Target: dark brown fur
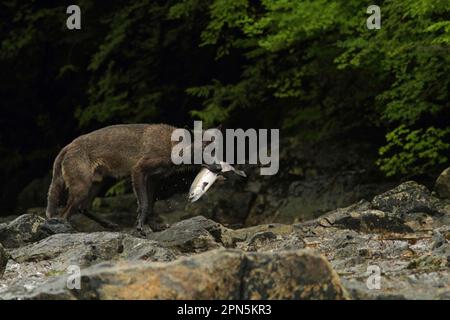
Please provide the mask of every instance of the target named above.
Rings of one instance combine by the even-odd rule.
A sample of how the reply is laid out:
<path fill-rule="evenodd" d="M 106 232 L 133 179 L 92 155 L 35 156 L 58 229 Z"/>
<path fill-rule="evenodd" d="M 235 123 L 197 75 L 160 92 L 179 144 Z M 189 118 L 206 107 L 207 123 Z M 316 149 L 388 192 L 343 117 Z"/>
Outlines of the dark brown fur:
<path fill-rule="evenodd" d="M 57 209 L 66 188 L 68 192 L 68 199 L 61 215 L 63 219 L 67 219 L 77 212 L 87 212 L 92 201 L 103 178 L 109 176 L 117 178 L 131 176 L 133 189 L 138 203 L 138 212 L 137 227 L 141 231 L 149 213 L 153 216 L 153 207 L 155 186 L 159 177 L 174 166 L 171 161 L 171 152 L 173 144 L 171 140 L 171 135 L 175 127 L 162 124 L 131 124 L 127 125 L 116 125 L 107 127 L 79 137 L 62 149 L 54 161 L 52 181 L 48 193 L 47 217 L 51 218 L 57 216 Z"/>

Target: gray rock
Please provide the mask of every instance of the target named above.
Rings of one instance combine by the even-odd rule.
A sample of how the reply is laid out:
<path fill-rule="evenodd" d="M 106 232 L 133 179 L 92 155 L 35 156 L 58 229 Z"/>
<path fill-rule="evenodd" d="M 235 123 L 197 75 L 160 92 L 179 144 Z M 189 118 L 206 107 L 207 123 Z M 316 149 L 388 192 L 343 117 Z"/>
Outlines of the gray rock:
<path fill-rule="evenodd" d="M 430 191 L 424 186 L 412 181 L 408 181 L 380 195 L 374 197 L 372 201 L 372 207 L 379 210 L 393 213 L 400 216 L 407 215 L 411 213 L 420 212 L 439 215 L 440 213 L 437 207 L 438 200 L 432 196 Z"/>
<path fill-rule="evenodd" d="M 273 241 L 277 238 L 276 234 L 270 231 L 265 231 L 256 233 L 252 236 L 251 236 L 247 243 L 247 251 L 257 251 L 266 244 L 269 243 L 273 243 Z"/>
<path fill-rule="evenodd" d="M 45 219 L 39 216 L 32 214 L 25 214 L 18 217 L 14 220 L 5 225 L 6 224 L 0 225 L 0 241 L 6 248 L 16 247 L 43 239 L 49 235 L 48 233 L 40 228 L 45 221 Z"/>
<path fill-rule="evenodd" d="M 433 238 L 432 238 L 434 242 L 433 243 L 432 250 L 436 249 L 440 247 L 446 243 L 446 239 L 445 238 L 438 230 L 434 230 L 433 234 Z"/>
<path fill-rule="evenodd" d="M 46 231 L 42 240 L 15 241 L 22 247 L 10 250 L 11 255 L 0 283 L 0 299 L 34 298 L 39 299 L 151 299 L 159 298 L 182 299 L 218 298 L 222 299 L 329 298 L 345 298 L 348 291 L 353 299 L 446 299 L 450 291 L 450 245 L 450 206 L 448 201 L 433 197 L 426 188 L 413 182 L 408 182 L 374 198 L 372 202 L 363 201 L 329 212 L 314 220 L 293 224 L 270 223 L 236 230 L 229 229 L 214 221 L 201 216 L 179 221 L 165 231 L 147 234 L 147 239 L 120 232 L 75 233 L 62 224 L 46 226 L 39 218 L 28 215 L 0 225 L 0 230 L 16 231 L 13 238 L 26 236 L 30 232 Z M 265 179 L 260 193 L 252 205 L 252 210 L 258 206 L 258 199 L 263 198 L 261 216 L 254 216 L 256 221 L 267 214 L 268 202 L 272 203 L 276 215 L 288 190 L 292 197 L 301 197 L 305 190 L 288 180 L 284 190 L 278 187 L 267 188 Z M 176 221 L 189 215 L 184 207 L 184 197 L 177 195 L 174 201 L 158 201 L 160 213 Z M 81 265 L 83 274 L 81 291 L 70 291 L 66 289 L 67 274 L 65 269 L 71 264 Z M 368 289 L 368 266 L 378 267 L 381 273 L 381 288 L 376 290 Z M 26 227 L 36 221 L 37 228 Z M 264 219 L 271 220 L 274 216 L 267 215 Z M 301 248 L 314 249 L 318 254 Z M 66 231 L 73 233 L 50 235 Z M 226 251 L 221 247 L 236 248 Z M 115 215 L 111 212 L 104 215 Z"/>
<path fill-rule="evenodd" d="M 16 299 L 27 295 L 31 290 L 51 281 L 60 275 L 69 276 L 70 267 L 77 266 L 83 269 L 94 264 L 106 265 L 116 262 L 123 263 L 127 261 L 144 261 L 148 262 L 157 261 L 164 262 L 173 260 L 177 257 L 173 252 L 155 241 L 133 237 L 127 234 L 110 232 L 97 232 L 93 233 L 77 233 L 53 235 L 40 241 L 11 251 L 11 258 L 8 263 L 4 276 L 0 281 L 0 299 Z"/>
<path fill-rule="evenodd" d="M 52 261 L 58 264 L 59 267 L 63 269 L 70 265 L 87 266 L 104 260 L 108 260 L 117 257 L 123 249 L 122 243 L 123 235 L 119 233 L 97 232 L 99 233 L 77 233 L 59 234 L 53 235 L 40 241 L 11 251 L 11 258 L 16 262 L 21 263 L 25 262 Z"/>
<path fill-rule="evenodd" d="M 2 277 L 6 267 L 9 257 L 9 255 L 5 249 L 0 242 L 0 278 Z"/>
<path fill-rule="evenodd" d="M 224 229 L 221 225 L 202 216 L 199 216 L 176 223 L 169 228 L 163 231 L 149 234 L 147 239 L 155 240 L 171 248 L 174 248 L 184 253 L 192 253 L 205 251 L 221 247 L 222 243 L 221 237 Z"/>
<path fill-rule="evenodd" d="M 40 215 L 35 213 L 28 213 L 19 216 L 8 223 L 0 224 L 0 240 L 7 248 L 14 248 L 38 241 L 54 234 L 61 233 L 71 233 L 76 231 L 69 222 L 58 219 L 51 219 L 47 220 Z"/>
<path fill-rule="evenodd" d="M 263 241 L 269 241 L 275 239 L 276 239 L 277 236 L 271 231 L 266 231 L 264 232 L 259 232 L 253 235 L 248 241 L 249 245 L 252 245 L 258 242 Z"/>
<path fill-rule="evenodd" d="M 364 200 L 359 202 L 345 208 L 340 208 L 322 216 L 316 220 L 318 225 L 325 227 L 336 227 L 346 229 L 355 230 L 363 232 L 372 232 L 376 233 L 383 232 L 413 232 L 412 228 L 406 224 L 405 220 L 398 215 L 391 212 L 385 212 L 378 210 L 371 210 L 371 204 Z"/>
<path fill-rule="evenodd" d="M 266 235 L 271 234 L 275 234 L 278 238 L 278 236 L 289 235 L 294 232 L 294 227 L 291 225 L 280 224 L 274 223 L 276 224 L 269 224 L 259 225 L 251 227 L 241 229 L 233 230 L 225 230 L 228 232 L 224 232 L 224 238 L 231 238 L 229 243 L 244 242 L 249 242 L 257 234 L 262 234 Z M 260 238 L 257 235 L 256 238 Z"/>
<path fill-rule="evenodd" d="M 435 183 L 434 190 L 436 193 L 438 197 L 445 199 L 450 199 L 450 167 L 449 167 L 442 172 L 437 179 Z"/>
<path fill-rule="evenodd" d="M 69 222 L 58 219 L 48 219 L 41 224 L 39 228 L 43 232 L 50 235 L 52 234 L 65 233 L 71 233 L 75 232 L 74 228 L 72 226 Z"/>
<path fill-rule="evenodd" d="M 406 232 L 413 232 L 412 228 L 405 224 L 405 221 L 392 214 L 377 210 L 366 210 L 368 211 L 354 212 L 352 214 L 335 219 L 333 226 L 369 233 L 388 232 L 397 232 L 401 233 Z"/>
<path fill-rule="evenodd" d="M 125 236 L 123 240 L 122 239 L 123 250 L 119 257 L 124 259 L 133 261 L 137 260 L 154 261 L 166 262 L 171 261 L 176 259 L 175 253 L 160 243 L 156 241 L 132 237 L 130 236 Z"/>
<path fill-rule="evenodd" d="M 87 266 L 104 261 L 112 260 L 120 258 L 134 260 L 167 261 L 173 260 L 175 256 L 172 252 L 155 241 L 137 238 L 124 234 L 116 232 L 97 232 L 95 233 L 79 233 L 59 234 L 53 235 L 36 243 L 31 244 L 11 251 L 11 258 L 17 263 L 43 261 L 51 261 L 60 268 L 66 268 L 70 265 Z"/>
<path fill-rule="evenodd" d="M 277 235 L 270 231 L 256 233 L 254 236 L 253 236 L 247 241 L 241 243 L 237 243 L 236 247 L 245 251 L 254 252 L 277 252 L 285 250 L 296 250 L 305 248 L 305 244 L 301 236 L 295 233 L 287 234 L 281 234 Z"/>
<path fill-rule="evenodd" d="M 289 251 L 277 253 L 255 253 L 247 255 L 247 262 L 244 271 L 241 299 L 347 299 L 347 294 L 345 289 L 341 287 L 339 278 L 324 257 L 316 252 L 309 250 L 300 250 L 296 251 Z"/>

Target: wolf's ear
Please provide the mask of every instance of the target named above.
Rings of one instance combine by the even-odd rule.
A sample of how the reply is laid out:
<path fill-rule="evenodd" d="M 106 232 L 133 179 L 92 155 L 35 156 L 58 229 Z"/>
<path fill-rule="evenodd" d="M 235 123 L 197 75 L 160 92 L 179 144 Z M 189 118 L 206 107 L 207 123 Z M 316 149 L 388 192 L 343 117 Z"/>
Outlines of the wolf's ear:
<path fill-rule="evenodd" d="M 218 130 L 222 132 L 223 132 L 223 126 L 224 125 L 220 124 L 215 128 Z"/>

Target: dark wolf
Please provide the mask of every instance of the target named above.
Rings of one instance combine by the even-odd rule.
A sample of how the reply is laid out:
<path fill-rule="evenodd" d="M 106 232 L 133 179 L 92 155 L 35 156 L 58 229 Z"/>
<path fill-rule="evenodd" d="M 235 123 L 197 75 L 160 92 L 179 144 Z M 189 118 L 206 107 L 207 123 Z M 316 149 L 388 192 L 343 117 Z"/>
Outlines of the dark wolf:
<path fill-rule="evenodd" d="M 61 150 L 54 162 L 52 181 L 48 193 L 48 202 L 46 212 L 48 218 L 56 217 L 58 207 L 66 190 L 67 192 L 67 202 L 60 216 L 66 220 L 79 211 L 106 226 L 112 226 L 106 222 L 92 215 L 88 210 L 93 199 L 96 195 L 103 179 L 107 177 L 121 178 L 122 177 L 131 176 L 133 190 L 137 199 L 138 206 L 137 229 L 141 232 L 149 216 L 149 224 L 153 229 L 156 224 L 156 217 L 153 212 L 156 184 L 167 175 L 179 170 L 186 170 L 185 165 L 175 166 L 171 160 L 172 146 L 178 142 L 171 141 L 172 132 L 177 128 L 163 124 L 127 124 L 110 126 L 81 136 L 77 138 Z"/>

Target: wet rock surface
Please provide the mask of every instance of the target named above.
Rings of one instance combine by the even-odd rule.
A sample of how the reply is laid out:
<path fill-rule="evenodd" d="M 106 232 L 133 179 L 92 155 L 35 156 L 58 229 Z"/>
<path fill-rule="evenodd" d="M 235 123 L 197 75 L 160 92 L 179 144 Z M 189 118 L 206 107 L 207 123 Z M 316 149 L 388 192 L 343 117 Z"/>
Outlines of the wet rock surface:
<path fill-rule="evenodd" d="M 6 267 L 9 257 L 9 255 L 4 247 L 0 244 L 0 278 L 2 277 Z"/>
<path fill-rule="evenodd" d="M 437 196 L 444 199 L 450 199 L 450 167 L 449 167 L 441 173 L 439 177 L 437 179 L 434 188 L 434 190 Z"/>
<path fill-rule="evenodd" d="M 174 214 L 179 220 L 165 230 L 140 236 L 127 222 L 116 232 L 107 232 L 80 216 L 72 228 L 54 221 L 50 225 L 38 214 L 26 214 L 0 225 L 0 266 L 4 265 L 4 273 L 0 281 L 0 299 L 450 299 L 450 201 L 434 196 L 426 187 L 414 182 L 405 182 L 374 197 L 371 201 L 361 200 L 351 205 L 327 212 L 313 219 L 288 223 L 263 223 L 249 227 L 238 227 L 233 223 L 224 225 L 209 217 L 195 216 L 182 208 L 180 198 Z M 81 271 L 81 290 L 68 288 L 69 269 L 77 265 Z"/>

